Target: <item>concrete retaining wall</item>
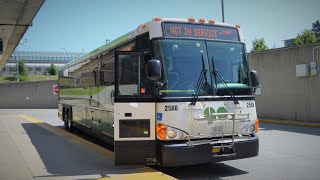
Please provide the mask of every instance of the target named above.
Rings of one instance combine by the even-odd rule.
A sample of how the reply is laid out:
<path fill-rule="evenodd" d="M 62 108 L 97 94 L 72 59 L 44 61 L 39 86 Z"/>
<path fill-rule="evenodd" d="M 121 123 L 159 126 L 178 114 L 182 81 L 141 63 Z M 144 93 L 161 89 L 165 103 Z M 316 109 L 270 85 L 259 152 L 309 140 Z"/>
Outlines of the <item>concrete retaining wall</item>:
<path fill-rule="evenodd" d="M 320 122 L 320 75 L 303 77 L 296 77 L 296 65 L 301 64 L 308 64 L 312 59 L 312 52 L 314 47 L 320 46 L 320 44 L 312 44 L 298 47 L 284 48 L 276 49 L 258 53 L 250 53 L 248 56 L 250 68 L 258 71 L 262 88 L 262 95 L 257 95 L 256 100 L 258 117 L 265 118 L 310 121 L 315 121 Z"/>
<path fill-rule="evenodd" d="M 57 100 L 58 95 L 53 93 L 53 85 L 57 85 L 57 81 L 41 81 L 37 82 L 19 83 L 0 84 L 0 108 L 4 109 L 23 108 L 57 108 L 58 98 Z"/>

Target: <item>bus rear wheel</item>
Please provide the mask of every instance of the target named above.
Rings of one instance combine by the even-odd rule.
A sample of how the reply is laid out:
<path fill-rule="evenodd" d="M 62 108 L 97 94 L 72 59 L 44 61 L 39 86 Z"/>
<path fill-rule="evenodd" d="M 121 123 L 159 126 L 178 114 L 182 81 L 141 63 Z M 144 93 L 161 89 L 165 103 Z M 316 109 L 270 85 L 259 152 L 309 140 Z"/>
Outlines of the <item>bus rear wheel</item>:
<path fill-rule="evenodd" d="M 68 113 L 67 124 L 68 131 L 71 132 L 73 131 L 73 124 L 70 113 Z"/>
<path fill-rule="evenodd" d="M 64 111 L 63 114 L 63 118 L 65 129 L 68 130 L 68 121 L 67 123 L 68 119 L 67 121 L 68 117 L 68 111 Z"/>
<path fill-rule="evenodd" d="M 70 112 L 67 110 L 64 114 L 64 123 L 65 129 L 69 131 L 70 132 L 72 132 L 73 128 L 73 123 L 72 121 Z"/>

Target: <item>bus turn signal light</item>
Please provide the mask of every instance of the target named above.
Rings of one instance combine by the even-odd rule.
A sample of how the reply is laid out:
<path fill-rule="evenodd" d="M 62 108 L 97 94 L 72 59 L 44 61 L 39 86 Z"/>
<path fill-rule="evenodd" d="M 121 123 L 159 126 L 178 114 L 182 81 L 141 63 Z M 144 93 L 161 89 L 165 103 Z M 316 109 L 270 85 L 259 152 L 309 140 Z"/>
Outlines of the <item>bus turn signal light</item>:
<path fill-rule="evenodd" d="M 154 18 L 154 21 L 162 21 L 162 19 L 158 17 Z"/>
<path fill-rule="evenodd" d="M 234 25 L 238 28 L 240 28 L 240 25 Z"/>
<path fill-rule="evenodd" d="M 199 22 L 204 23 L 205 21 L 205 19 L 199 19 Z"/>
<path fill-rule="evenodd" d="M 144 28 L 146 27 L 146 24 L 140 24 L 142 25 L 139 27 Z"/>
<path fill-rule="evenodd" d="M 167 127 L 167 126 L 162 124 L 158 124 L 156 130 L 157 130 L 157 134 L 158 136 L 161 140 L 165 140 L 166 139 Z"/>
<path fill-rule="evenodd" d="M 196 21 L 195 20 L 195 18 L 189 18 L 188 20 L 192 22 Z"/>
<path fill-rule="evenodd" d="M 212 23 L 213 23 L 214 25 L 215 21 L 216 20 L 210 20 L 207 22 Z"/>
<path fill-rule="evenodd" d="M 255 130 L 256 128 L 256 133 L 258 133 L 259 129 L 259 120 L 257 118 L 255 124 L 256 125 Z"/>

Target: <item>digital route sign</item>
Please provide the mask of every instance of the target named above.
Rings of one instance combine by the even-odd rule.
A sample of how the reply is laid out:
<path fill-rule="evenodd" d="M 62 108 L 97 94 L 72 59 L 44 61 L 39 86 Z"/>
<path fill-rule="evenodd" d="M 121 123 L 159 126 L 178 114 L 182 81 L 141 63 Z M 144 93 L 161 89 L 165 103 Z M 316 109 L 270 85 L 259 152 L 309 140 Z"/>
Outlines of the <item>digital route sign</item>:
<path fill-rule="evenodd" d="M 165 32 L 164 36 L 167 37 L 171 37 L 192 38 L 213 39 L 217 40 L 238 41 L 239 41 L 239 37 L 237 29 L 228 27 L 224 27 L 211 25 L 191 24 L 175 23 L 164 23 L 164 32 Z"/>

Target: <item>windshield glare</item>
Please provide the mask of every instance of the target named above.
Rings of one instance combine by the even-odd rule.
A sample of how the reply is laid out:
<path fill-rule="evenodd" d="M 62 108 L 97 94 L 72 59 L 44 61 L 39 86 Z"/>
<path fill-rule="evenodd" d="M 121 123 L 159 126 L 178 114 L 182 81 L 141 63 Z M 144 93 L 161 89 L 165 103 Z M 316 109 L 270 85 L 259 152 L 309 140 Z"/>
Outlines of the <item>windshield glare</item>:
<path fill-rule="evenodd" d="M 162 96 L 191 97 L 196 91 L 197 87 L 196 87 L 203 70 L 207 70 L 204 76 L 203 81 L 199 88 L 200 90 L 198 95 L 203 96 L 211 96 L 216 95 L 220 88 L 222 91 L 225 87 L 214 79 L 216 78 L 211 74 L 213 64 L 228 85 L 230 89 L 249 88 L 248 79 L 248 69 L 246 61 L 246 56 L 243 44 L 208 41 L 200 40 L 185 40 L 163 39 L 154 40 L 154 52 L 155 58 L 161 60 L 163 64 L 163 74 L 162 81 L 167 84 L 158 90 L 158 94 Z"/>

